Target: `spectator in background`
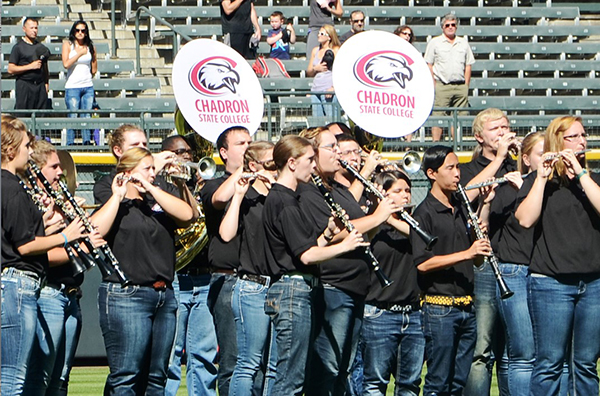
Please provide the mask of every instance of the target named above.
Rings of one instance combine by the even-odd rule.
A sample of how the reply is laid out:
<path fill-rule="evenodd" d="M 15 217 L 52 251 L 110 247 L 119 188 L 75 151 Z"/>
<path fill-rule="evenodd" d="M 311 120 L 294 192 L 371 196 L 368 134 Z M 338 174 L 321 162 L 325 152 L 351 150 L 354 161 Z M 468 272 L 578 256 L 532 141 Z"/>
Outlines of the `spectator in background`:
<path fill-rule="evenodd" d="M 342 44 L 353 35 L 364 31 L 365 20 L 365 16 L 363 12 L 359 10 L 356 10 L 351 12 L 350 18 L 351 30 L 347 32 L 340 36 L 340 43 Z"/>
<path fill-rule="evenodd" d="M 62 48 L 62 59 L 63 65 L 67 70 L 67 79 L 65 85 L 65 99 L 66 105 L 69 110 L 91 110 L 94 99 L 94 91 L 92 79 L 97 70 L 97 61 L 95 49 L 89 34 L 89 28 L 85 21 L 81 20 L 74 23 L 70 31 L 68 40 L 64 40 Z M 89 129 L 83 129 L 81 132 L 83 145 L 89 145 L 91 141 L 91 133 Z M 67 129 L 67 145 L 74 145 L 75 131 L 72 129 Z M 69 113 L 69 118 L 78 118 L 78 113 Z M 84 118 L 90 118 L 90 113 L 80 115 Z"/>
<path fill-rule="evenodd" d="M 315 93 L 334 91 L 331 68 L 333 63 L 334 57 L 339 49 L 340 43 L 334 28 L 332 25 L 323 25 L 318 33 L 319 47 L 313 48 L 309 62 L 307 72 L 307 77 L 314 77 L 313 84 L 311 91 Z M 334 94 L 314 94 L 310 96 L 313 103 L 313 116 L 318 117 L 326 116 L 330 118 L 333 114 L 333 103 L 335 100 Z"/>
<path fill-rule="evenodd" d="M 269 30 L 266 42 L 271 46 L 270 57 L 285 60 L 290 59 L 290 48 L 289 43 L 294 44 L 296 41 L 296 35 L 292 24 L 288 23 L 284 29 L 285 17 L 280 11 L 274 11 L 270 17 L 270 22 L 272 29 Z"/>
<path fill-rule="evenodd" d="M 38 20 L 27 17 L 23 23 L 23 30 L 26 36 L 15 44 L 10 54 L 8 66 L 8 73 L 16 77 L 16 85 L 15 90 L 16 96 L 15 109 L 27 109 L 38 110 L 47 108 L 49 74 L 47 65 L 47 61 L 50 55 L 50 50 L 37 40 L 38 30 Z"/>
<path fill-rule="evenodd" d="M 395 29 L 394 34 L 402 38 L 407 41 L 411 44 L 413 44 L 414 38 L 414 34 L 412 28 L 411 28 L 407 25 L 402 25 Z M 413 134 L 409 134 L 405 136 L 405 140 L 411 143 Z"/>
<path fill-rule="evenodd" d="M 471 67 L 476 61 L 466 38 L 457 36 L 458 18 L 452 14 L 447 14 L 442 18 L 441 25 L 443 34 L 434 38 L 428 43 L 424 57 L 430 69 L 435 82 L 435 92 L 434 107 L 455 107 L 464 108 L 468 107 L 468 93 L 471 76 Z M 432 127 L 433 141 L 440 141 L 442 134 L 442 129 L 438 127 Z M 451 115 L 447 111 L 434 111 L 431 115 Z"/>
<path fill-rule="evenodd" d="M 319 45 L 319 33 L 322 26 L 327 25 L 333 25 L 332 15 L 336 17 L 341 18 L 343 14 L 342 1 L 340 0 L 310 0 L 309 33 L 307 39 L 307 44 L 306 55 L 308 59 L 311 56 L 313 49 Z"/>
<path fill-rule="evenodd" d="M 224 43 L 230 46 L 247 59 L 253 58 L 255 54 L 251 49 L 251 39 L 256 44 L 260 41 L 261 35 L 261 31 L 256 12 L 254 7 L 253 0 L 221 0 L 220 4 L 221 10 L 221 20 L 224 37 Z"/>

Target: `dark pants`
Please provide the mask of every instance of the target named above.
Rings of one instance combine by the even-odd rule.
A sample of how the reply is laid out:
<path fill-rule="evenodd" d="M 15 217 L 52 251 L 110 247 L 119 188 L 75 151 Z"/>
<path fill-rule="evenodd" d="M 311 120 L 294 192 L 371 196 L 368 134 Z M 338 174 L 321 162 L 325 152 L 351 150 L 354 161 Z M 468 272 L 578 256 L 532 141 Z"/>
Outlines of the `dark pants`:
<path fill-rule="evenodd" d="M 46 90 L 44 82 L 38 84 L 20 79 L 17 79 L 15 89 L 16 98 L 15 105 L 15 109 L 46 109 L 48 96 Z"/>
<path fill-rule="evenodd" d="M 253 33 L 229 33 L 229 43 L 230 47 L 236 50 L 241 55 L 246 59 L 251 59 L 255 58 L 255 51 L 250 49 L 250 40 Z"/>

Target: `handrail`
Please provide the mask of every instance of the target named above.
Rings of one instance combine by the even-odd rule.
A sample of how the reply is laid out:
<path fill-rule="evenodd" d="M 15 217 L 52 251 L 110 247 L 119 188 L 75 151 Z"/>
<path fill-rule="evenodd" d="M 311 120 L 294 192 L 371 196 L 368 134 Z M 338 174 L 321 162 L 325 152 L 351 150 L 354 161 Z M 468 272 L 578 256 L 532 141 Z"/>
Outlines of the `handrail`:
<path fill-rule="evenodd" d="M 139 33 L 139 25 L 140 15 L 142 11 L 148 14 L 164 25 L 170 28 L 174 33 L 188 41 L 194 40 L 189 36 L 182 32 L 177 28 L 173 25 L 165 20 L 161 17 L 156 15 L 150 10 L 146 6 L 141 6 L 136 10 L 135 27 L 136 49 L 136 75 L 141 76 L 140 44 Z M 179 48 L 177 48 L 179 40 L 174 40 L 173 47 L 174 54 L 176 54 Z"/>

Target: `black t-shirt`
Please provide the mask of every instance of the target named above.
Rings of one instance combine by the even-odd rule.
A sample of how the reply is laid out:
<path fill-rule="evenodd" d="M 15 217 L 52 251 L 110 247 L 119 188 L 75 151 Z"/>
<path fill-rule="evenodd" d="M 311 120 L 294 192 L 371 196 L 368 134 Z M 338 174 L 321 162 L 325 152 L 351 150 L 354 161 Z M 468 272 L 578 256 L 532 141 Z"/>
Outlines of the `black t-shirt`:
<path fill-rule="evenodd" d="M 280 184 L 274 183 L 265 201 L 263 212 L 263 224 L 265 232 L 265 253 L 269 272 L 261 275 L 270 275 L 276 280 L 282 276 L 294 272 L 298 272 L 315 275 L 318 271 L 318 267 L 314 265 L 307 266 L 302 263 L 299 258 L 303 253 L 312 247 L 317 245 L 317 239 L 318 235 L 310 224 L 310 221 L 300 209 L 298 193 Z"/>
<path fill-rule="evenodd" d="M 73 267 L 68 263 L 65 264 L 49 268 L 47 272 L 47 282 L 56 285 L 63 284 L 69 287 L 78 287 L 83 283 L 85 274 L 81 273 L 76 276 L 73 275 Z"/>
<path fill-rule="evenodd" d="M 1 201 L 2 213 L 2 237 L 1 254 L 2 258 L 1 265 L 2 269 L 10 267 L 25 271 L 32 271 L 43 277 L 48 268 L 48 257 L 46 253 L 38 255 L 23 256 L 19 254 L 18 248 L 34 240 L 38 236 L 45 236 L 42 214 L 21 185 L 17 176 L 8 171 L 3 169 L 1 175 L 1 187 L 2 197 Z"/>
<path fill-rule="evenodd" d="M 207 181 L 200 193 L 204 211 L 207 230 L 209 238 L 208 257 L 209 265 L 218 269 L 231 270 L 237 270 L 240 264 L 239 253 L 240 249 L 239 234 L 228 243 L 222 240 L 219 233 L 220 224 L 225 213 L 225 209 L 221 210 L 215 208 L 212 203 L 212 197 L 216 191 L 231 174 L 227 173 L 219 178 Z"/>
<path fill-rule="evenodd" d="M 425 242 L 415 233 L 411 232 L 410 237 L 413 248 L 414 261 L 415 267 L 436 255 L 446 255 L 466 250 L 472 245 L 470 233 L 467 227 L 467 216 L 461 202 L 453 195 L 452 200 L 453 209 L 445 206 L 429 192 L 424 201 L 416 208 L 413 216 L 423 230 L 430 234 L 438 237 L 438 241 L 433 247 L 431 251 L 426 250 Z M 449 296 L 464 296 L 473 294 L 474 264 L 473 260 L 465 260 L 445 269 L 424 273 L 419 273 L 419 284 L 422 291 L 427 294 Z"/>
<path fill-rule="evenodd" d="M 579 182 L 575 179 L 571 180 L 565 185 L 560 184 L 557 179 L 547 181 L 545 188 L 541 213 L 534 230 L 534 247 L 531 259 L 530 271 L 550 276 L 592 274 L 600 274 L 600 218 L 586 196 Z M 518 195 L 518 205 L 526 198 L 537 176 L 537 172 L 533 172 L 525 181 Z M 600 183 L 600 175 L 589 172 L 595 183 Z"/>
<path fill-rule="evenodd" d="M 420 291 L 417 280 L 417 275 L 418 271 L 414 265 L 411 245 L 409 239 L 401 233 L 389 225 L 386 224 L 381 226 L 379 231 L 374 237 L 371 243 L 371 248 L 375 256 L 379 261 L 382 272 L 388 276 L 393 282 L 389 287 L 383 289 L 374 272 L 371 270 L 371 281 L 367 301 L 373 301 L 389 303 L 395 303 L 407 305 L 418 301 Z"/>
<path fill-rule="evenodd" d="M 32 44 L 30 44 L 21 39 L 14 45 L 9 58 L 9 63 L 12 63 L 18 66 L 22 66 L 27 65 L 37 60 L 43 59 L 47 60 L 50 55 L 49 49 L 37 41 Z M 38 83 L 45 82 L 46 78 L 44 72 L 45 66 L 39 69 L 29 70 L 24 72 L 16 76 L 16 78 L 25 81 Z"/>
<path fill-rule="evenodd" d="M 231 33 L 246 34 L 253 34 L 254 28 L 251 19 L 251 12 L 253 0 L 242 0 L 241 5 L 232 13 L 228 16 L 224 11 L 222 1 L 220 2 L 221 12 L 221 21 L 223 34 Z"/>
<path fill-rule="evenodd" d="M 267 197 L 259 193 L 251 186 L 247 192 L 242 202 L 240 210 L 240 225 L 241 229 L 240 248 L 240 274 L 248 273 L 254 275 L 267 274 L 268 272 L 265 255 L 265 233 L 263 225 L 263 208 Z"/>
<path fill-rule="evenodd" d="M 357 249 L 334 258 L 320 263 L 320 277 L 322 282 L 336 287 L 342 290 L 364 296 L 368 294 L 370 269 L 363 249 Z M 315 185 L 311 183 L 299 186 L 300 198 L 300 207 L 310 220 L 319 236 L 327 227 L 329 219 L 332 215 L 331 211 L 324 198 Z M 364 213 L 358 202 L 346 187 L 335 181 L 331 181 L 332 189 L 331 194 L 335 202 L 341 206 L 351 220 L 363 217 Z"/>
<path fill-rule="evenodd" d="M 495 193 L 495 197 L 492 202 L 490 210 L 490 223 L 489 234 L 493 249 L 497 257 L 501 262 L 514 264 L 529 265 L 531 254 L 533 247 L 533 228 L 528 229 L 521 227 L 515 216 L 517 196 L 519 192 L 516 188 L 509 183 L 507 183 L 496 188 Z M 522 188 L 528 188 L 523 185 Z"/>

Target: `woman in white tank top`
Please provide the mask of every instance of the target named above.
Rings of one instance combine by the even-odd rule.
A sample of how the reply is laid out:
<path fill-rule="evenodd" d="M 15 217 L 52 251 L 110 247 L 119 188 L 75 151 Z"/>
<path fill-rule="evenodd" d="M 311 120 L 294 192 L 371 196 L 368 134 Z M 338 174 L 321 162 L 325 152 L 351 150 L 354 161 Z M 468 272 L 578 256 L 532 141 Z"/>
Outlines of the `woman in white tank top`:
<path fill-rule="evenodd" d="M 69 39 L 64 41 L 62 49 L 62 57 L 63 65 L 67 70 L 67 79 L 65 85 L 65 97 L 66 105 L 69 110 L 91 110 L 94 99 L 94 93 L 92 77 L 97 72 L 97 62 L 95 50 L 91 39 L 89 35 L 89 28 L 85 21 L 81 20 L 75 22 L 70 30 Z M 89 129 L 81 130 L 83 144 L 88 146 L 91 142 L 91 134 Z M 75 138 L 75 131 L 72 129 L 67 129 L 67 145 L 73 145 Z M 70 113 L 69 118 L 77 118 L 77 113 Z M 82 117 L 90 118 L 90 113 L 81 114 Z"/>

